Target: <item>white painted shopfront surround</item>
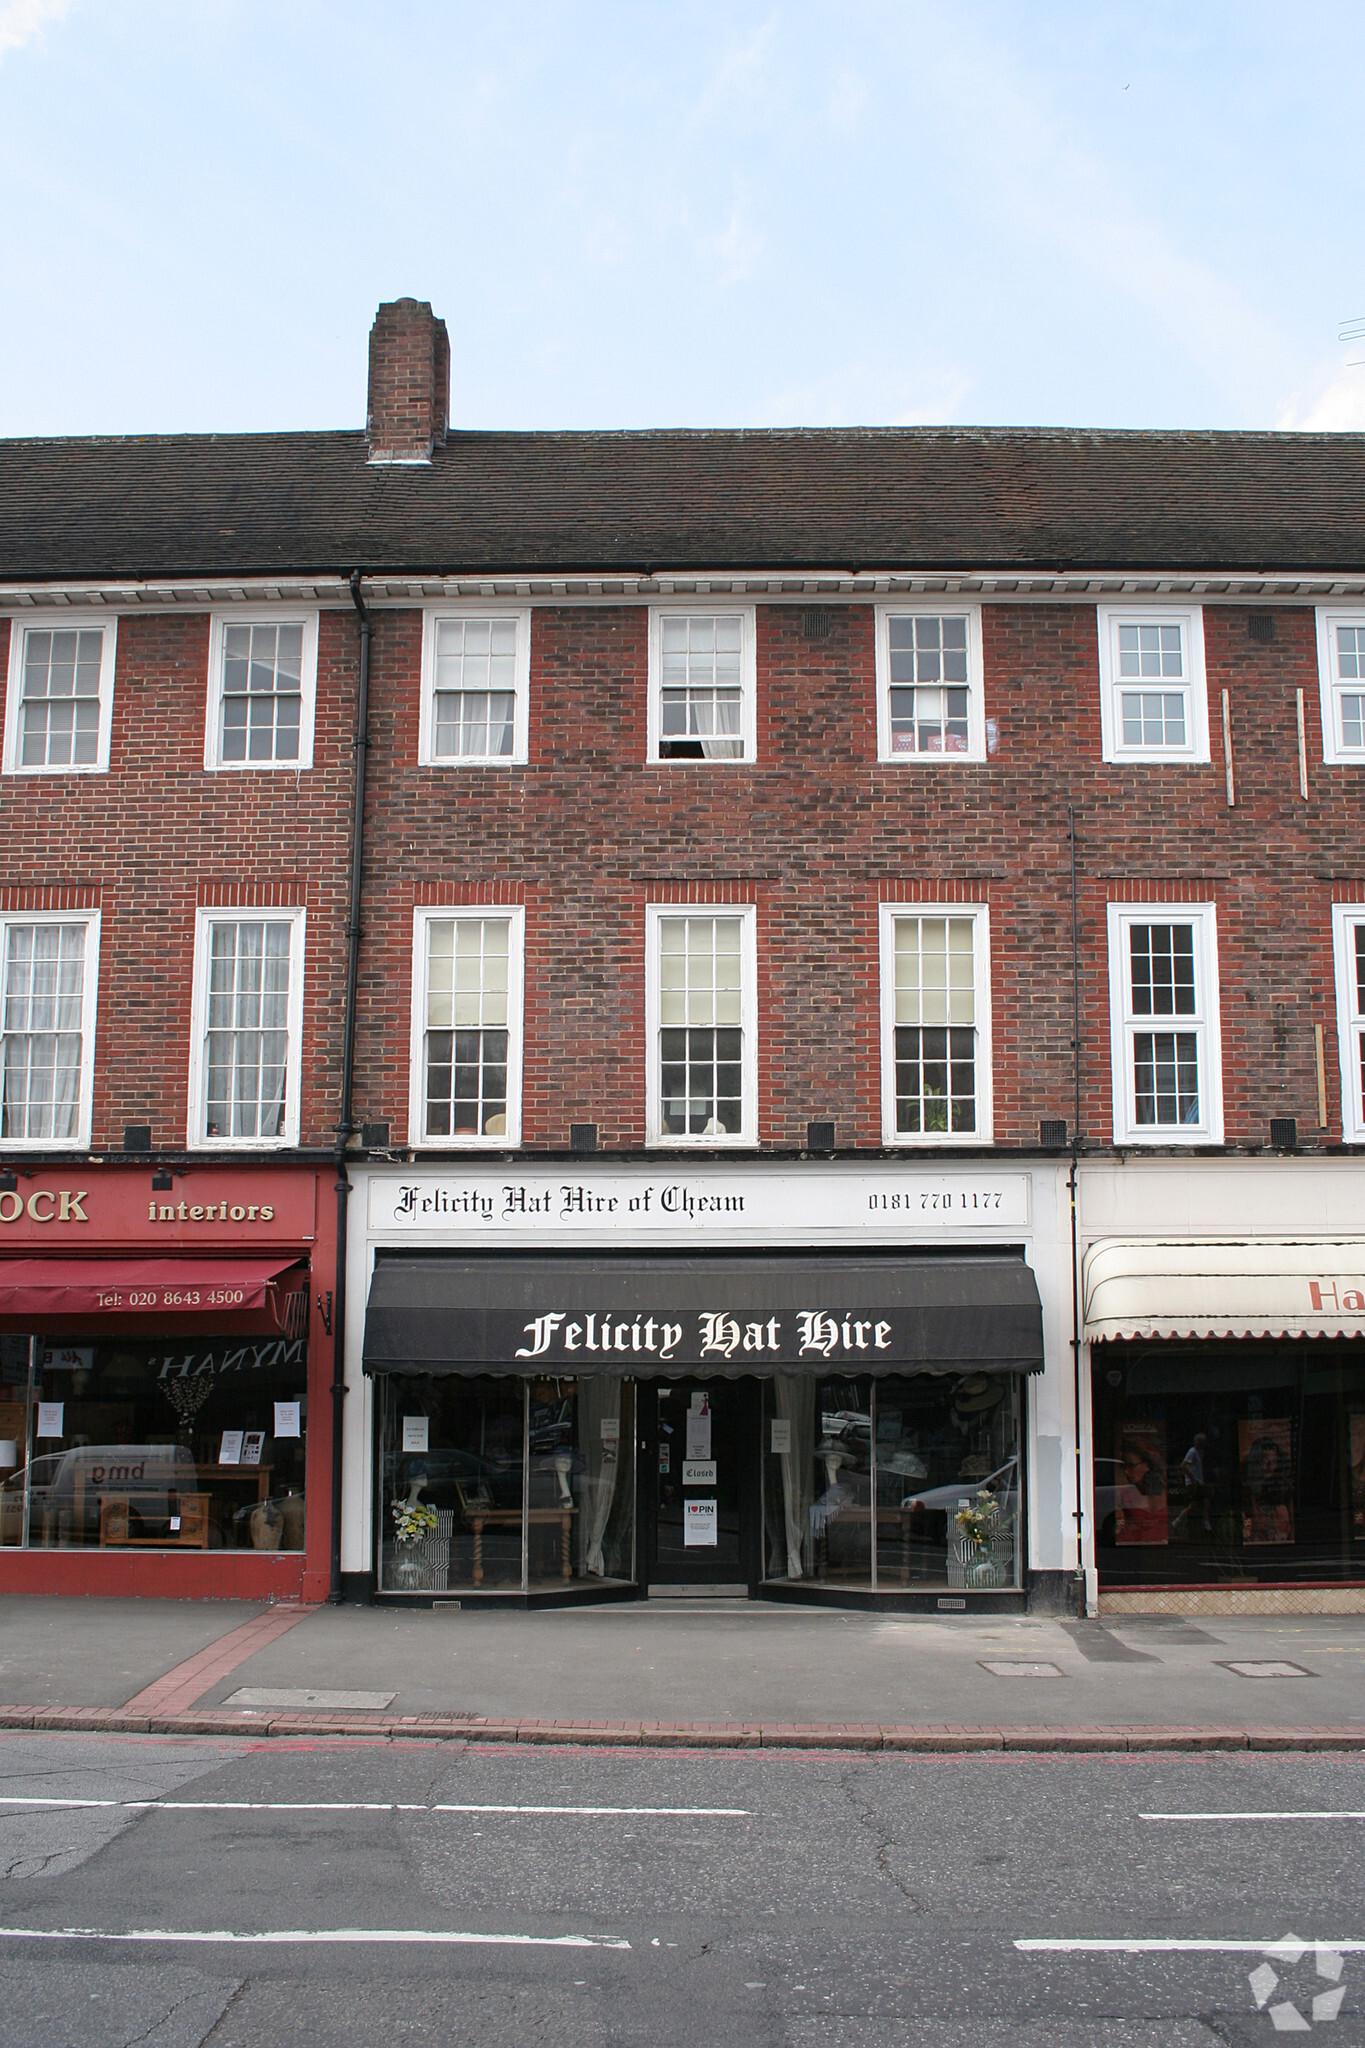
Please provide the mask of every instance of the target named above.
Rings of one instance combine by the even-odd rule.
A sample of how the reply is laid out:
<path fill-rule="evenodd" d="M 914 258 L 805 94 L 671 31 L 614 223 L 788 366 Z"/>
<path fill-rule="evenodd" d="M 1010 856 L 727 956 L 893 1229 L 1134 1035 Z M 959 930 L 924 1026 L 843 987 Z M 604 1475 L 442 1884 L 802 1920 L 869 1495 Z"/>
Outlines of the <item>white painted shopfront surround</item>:
<path fill-rule="evenodd" d="M 1356 1436 L 1365 1437 L 1365 1372 L 1365 1163 L 1354 1157 L 1153 1158 L 1129 1155 L 1081 1164 L 1078 1189 L 1079 1254 L 1082 1272 L 1082 1406 L 1087 1601 L 1092 1611 L 1365 1611 L 1365 1524 L 1353 1530 L 1348 1459 L 1351 1411 L 1361 1411 Z M 1120 1454 L 1134 1443 L 1166 1468 L 1166 1498 L 1149 1479 L 1169 1532 L 1145 1546 L 1131 1521 L 1127 1538 L 1101 1542 L 1125 1477 Z M 1247 1478 L 1259 1438 L 1288 1457 L 1293 1477 L 1273 1511 L 1259 1511 Z M 1342 1527 L 1339 1553 L 1325 1540 L 1316 1562 L 1309 1530 L 1330 1497 L 1332 1526 Z M 1210 1540 L 1181 1551 L 1175 1532 L 1193 1510 Z M 1304 1391 L 1314 1384 L 1324 1405 L 1314 1425 Z M 1196 1413 L 1200 1389 L 1210 1394 L 1208 1423 Z M 1346 1392 L 1321 1394 L 1328 1369 Z M 1184 1464 L 1200 1436 L 1197 1464 Z"/>
<path fill-rule="evenodd" d="M 1065 1165 L 1051 1160 L 1023 1165 L 802 1162 L 612 1164 L 575 1160 L 542 1164 L 368 1165 L 354 1169 L 347 1296 L 342 1569 L 351 1587 L 374 1571 L 376 1387 L 362 1369 L 366 1310 L 376 1253 L 574 1252 L 669 1252 L 803 1251 L 817 1258 L 876 1251 L 1020 1251 L 1035 1275 L 1043 1313 L 1044 1372 L 1025 1378 L 1024 1452 L 1028 1579 L 1075 1572 L 1072 1354 L 1070 1241 Z"/>

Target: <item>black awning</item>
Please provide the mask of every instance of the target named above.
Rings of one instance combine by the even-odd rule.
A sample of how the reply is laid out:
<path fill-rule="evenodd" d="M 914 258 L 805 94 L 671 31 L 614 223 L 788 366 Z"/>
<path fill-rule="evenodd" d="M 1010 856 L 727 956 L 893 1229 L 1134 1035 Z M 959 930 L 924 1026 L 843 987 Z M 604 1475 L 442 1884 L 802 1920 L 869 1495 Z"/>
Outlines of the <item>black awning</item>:
<path fill-rule="evenodd" d="M 363 1363 L 368 1374 L 595 1373 L 661 1378 L 679 1372 L 732 1377 L 792 1370 L 879 1374 L 926 1371 L 1039 1372 L 1043 1366 L 1041 1305 L 1033 1270 L 1017 1255 L 786 1257 L 780 1255 L 559 1257 L 404 1255 L 378 1257 L 367 1305 Z"/>

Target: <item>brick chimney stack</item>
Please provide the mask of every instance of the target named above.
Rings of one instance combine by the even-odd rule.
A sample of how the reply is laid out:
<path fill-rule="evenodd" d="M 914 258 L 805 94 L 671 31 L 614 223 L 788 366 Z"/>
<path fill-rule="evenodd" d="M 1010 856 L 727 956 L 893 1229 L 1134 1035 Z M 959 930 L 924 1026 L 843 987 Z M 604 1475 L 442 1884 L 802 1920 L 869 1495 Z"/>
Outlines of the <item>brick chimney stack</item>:
<path fill-rule="evenodd" d="M 370 334 L 367 424 L 370 463 L 429 463 L 434 448 L 445 445 L 449 405 L 449 345 L 445 322 L 434 318 L 430 303 L 404 298 L 380 305 Z"/>

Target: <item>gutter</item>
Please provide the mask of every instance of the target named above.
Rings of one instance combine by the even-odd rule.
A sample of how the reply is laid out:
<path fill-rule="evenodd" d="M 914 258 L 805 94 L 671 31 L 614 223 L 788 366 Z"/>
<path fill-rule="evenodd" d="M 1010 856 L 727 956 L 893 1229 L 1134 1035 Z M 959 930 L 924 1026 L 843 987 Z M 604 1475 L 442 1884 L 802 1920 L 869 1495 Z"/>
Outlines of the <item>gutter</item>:
<path fill-rule="evenodd" d="M 346 1396 L 345 1359 L 348 1208 L 351 1186 L 347 1170 L 347 1147 L 355 1128 L 352 1122 L 362 881 L 364 808 L 368 743 L 368 705 L 372 620 L 361 594 L 361 572 L 356 568 L 349 577 L 349 590 L 359 620 L 359 669 L 356 720 L 352 839 L 350 861 L 342 1073 L 335 1151 L 337 1214 L 333 1325 L 332 1444 L 329 1602 L 339 1605 L 342 1599 L 341 1568 L 344 1400 Z"/>

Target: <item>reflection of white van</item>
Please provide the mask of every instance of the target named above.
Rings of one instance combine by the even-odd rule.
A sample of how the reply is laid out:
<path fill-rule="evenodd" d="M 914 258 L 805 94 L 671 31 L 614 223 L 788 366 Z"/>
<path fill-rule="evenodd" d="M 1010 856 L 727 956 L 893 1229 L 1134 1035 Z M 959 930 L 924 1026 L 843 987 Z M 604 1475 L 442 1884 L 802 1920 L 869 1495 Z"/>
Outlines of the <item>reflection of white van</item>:
<path fill-rule="evenodd" d="M 164 1535 L 182 1496 L 196 1496 L 200 1487 L 190 1450 L 179 1444 L 149 1445 L 87 1445 L 33 1459 L 29 1472 L 30 1539 L 97 1544 L 101 1536 L 101 1511 L 111 1503 L 127 1503 L 129 1518 L 136 1518 L 141 1536 Z M 25 1474 L 21 1468 L 4 1483 L 5 1501 L 23 1497 Z"/>

